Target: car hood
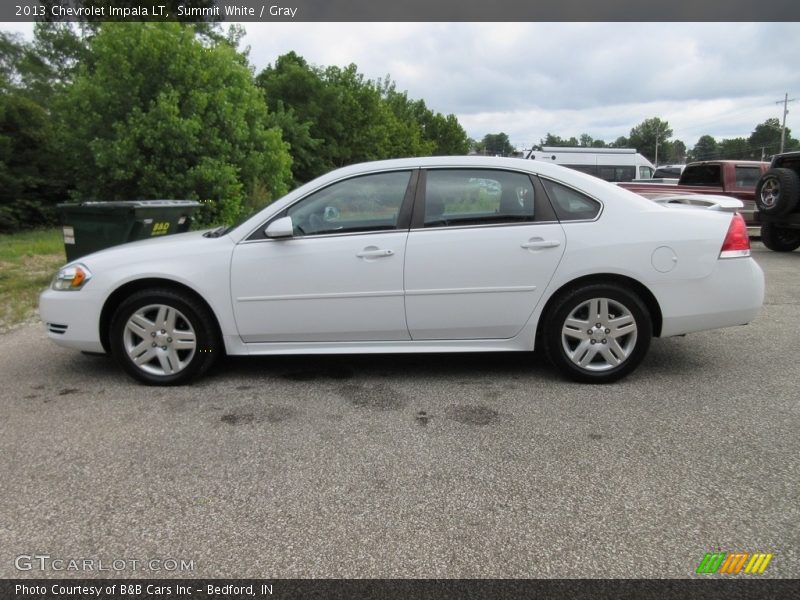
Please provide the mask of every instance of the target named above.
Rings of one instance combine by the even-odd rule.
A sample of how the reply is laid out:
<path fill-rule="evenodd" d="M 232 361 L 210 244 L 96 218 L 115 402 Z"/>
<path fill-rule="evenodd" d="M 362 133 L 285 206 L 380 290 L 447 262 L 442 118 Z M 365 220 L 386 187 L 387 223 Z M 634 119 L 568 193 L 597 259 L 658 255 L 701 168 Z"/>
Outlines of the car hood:
<path fill-rule="evenodd" d="M 216 237 L 208 237 L 204 235 L 210 230 L 202 230 L 125 243 L 84 256 L 70 262 L 69 264 L 80 263 L 85 264 L 91 269 L 93 265 L 103 266 L 108 265 L 118 266 L 122 265 L 153 262 L 158 263 L 169 259 L 203 254 L 212 249 L 232 249 L 233 243 L 227 235 Z"/>

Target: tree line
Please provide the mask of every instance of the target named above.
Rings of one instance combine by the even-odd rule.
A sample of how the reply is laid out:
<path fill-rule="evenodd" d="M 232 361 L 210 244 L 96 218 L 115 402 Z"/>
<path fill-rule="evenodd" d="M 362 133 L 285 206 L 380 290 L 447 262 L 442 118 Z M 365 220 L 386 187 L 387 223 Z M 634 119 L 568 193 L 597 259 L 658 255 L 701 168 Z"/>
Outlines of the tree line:
<path fill-rule="evenodd" d="M 201 223 L 231 222 L 333 168 L 361 161 L 408 156 L 468 153 L 468 137 L 454 115 L 442 115 L 397 89 L 389 76 L 374 82 L 358 72 L 357 65 L 317 67 L 291 51 L 257 74 L 239 45 L 245 30 L 232 26 L 227 33 L 209 23 L 36 23 L 32 42 L 0 31 L 0 233 L 53 222 L 55 203 L 71 200 L 108 200 L 154 198 L 182 198 L 202 200 Z"/>
<path fill-rule="evenodd" d="M 622 135 L 612 142 L 596 139 L 585 133 L 577 137 L 564 138 L 548 132 L 540 142 L 539 146 L 601 148 L 635 148 L 653 163 L 664 164 L 720 159 L 745 160 L 767 160 L 781 149 L 781 124 L 777 118 L 770 118 L 755 127 L 750 136 L 716 140 L 712 135 L 702 135 L 690 150 L 682 140 L 672 139 L 673 131 L 668 122 L 654 116 L 631 128 L 628 138 Z M 509 156 L 518 151 L 511 143 L 507 133 L 488 134 L 479 142 L 472 141 L 472 148 L 476 153 Z M 784 151 L 800 150 L 800 141 L 792 137 L 790 128 L 785 128 Z"/>

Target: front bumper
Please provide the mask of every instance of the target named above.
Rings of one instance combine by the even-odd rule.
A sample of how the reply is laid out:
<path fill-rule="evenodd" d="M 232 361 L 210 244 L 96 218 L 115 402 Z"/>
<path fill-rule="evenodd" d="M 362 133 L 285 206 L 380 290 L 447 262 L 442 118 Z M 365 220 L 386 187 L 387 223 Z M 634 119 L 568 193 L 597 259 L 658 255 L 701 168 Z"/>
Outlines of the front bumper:
<path fill-rule="evenodd" d="M 99 325 L 103 299 L 97 295 L 86 289 L 75 292 L 69 291 L 55 291 L 47 288 L 39 297 L 39 314 L 44 324 L 49 338 L 59 345 L 66 347 L 89 352 L 104 352 L 100 337 Z"/>

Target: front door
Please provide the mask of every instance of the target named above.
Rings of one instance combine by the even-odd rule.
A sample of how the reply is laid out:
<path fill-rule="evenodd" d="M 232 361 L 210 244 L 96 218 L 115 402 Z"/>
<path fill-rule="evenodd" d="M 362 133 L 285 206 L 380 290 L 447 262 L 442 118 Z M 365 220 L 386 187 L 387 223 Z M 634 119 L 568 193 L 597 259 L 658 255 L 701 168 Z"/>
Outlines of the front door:
<path fill-rule="evenodd" d="M 335 183 L 304 198 L 279 215 L 292 217 L 294 236 L 283 239 L 266 239 L 260 232 L 237 245 L 232 257 L 231 286 L 233 308 L 240 335 L 246 343 L 264 342 L 409 340 L 409 335 L 405 320 L 403 290 L 403 268 L 408 231 L 399 218 L 404 201 L 410 202 L 410 171 L 398 171 L 358 177 Z"/>

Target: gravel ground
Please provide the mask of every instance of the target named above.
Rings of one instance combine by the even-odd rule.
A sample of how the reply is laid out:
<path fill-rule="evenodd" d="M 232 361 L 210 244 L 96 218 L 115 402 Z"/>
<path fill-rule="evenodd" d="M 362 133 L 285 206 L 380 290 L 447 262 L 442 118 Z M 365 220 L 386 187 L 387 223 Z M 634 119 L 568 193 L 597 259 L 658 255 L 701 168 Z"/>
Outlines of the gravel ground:
<path fill-rule="evenodd" d="M 774 552 L 764 577 L 800 577 L 800 435 L 800 373 L 797 356 L 800 327 L 800 252 L 778 255 L 756 244 L 754 255 L 767 274 L 767 299 L 761 316 L 749 326 L 654 341 L 648 358 L 632 376 L 615 385 L 597 386 L 566 383 L 538 355 L 508 354 L 264 358 L 227 360 L 195 386 L 174 389 L 146 388 L 127 378 L 110 359 L 85 356 L 49 343 L 41 325 L 26 325 L 0 336 L 0 577 L 124 576 L 241 577 L 486 577 L 691 577 L 706 551 Z M 48 567 L 17 571 L 18 555 L 44 555 L 57 559 L 90 559 L 96 569 L 75 573 Z M 168 558 L 192 563 L 192 571 L 172 571 Z M 121 571 L 97 571 L 115 560 L 126 562 Z"/>

